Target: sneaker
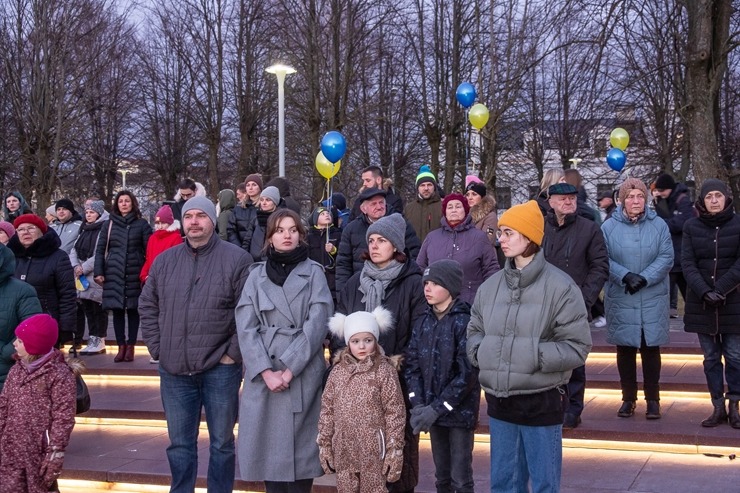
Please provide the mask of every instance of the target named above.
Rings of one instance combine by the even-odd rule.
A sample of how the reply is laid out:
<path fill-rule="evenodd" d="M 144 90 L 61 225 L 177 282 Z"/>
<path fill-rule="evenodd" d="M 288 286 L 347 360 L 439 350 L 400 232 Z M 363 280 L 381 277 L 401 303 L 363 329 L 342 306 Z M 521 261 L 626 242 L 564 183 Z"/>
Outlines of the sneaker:
<path fill-rule="evenodd" d="M 106 352 L 105 339 L 98 337 L 94 336 L 90 336 L 88 341 L 88 345 L 80 351 L 80 354 L 87 355 L 97 354 L 101 354 Z"/>
<path fill-rule="evenodd" d="M 149 361 L 150 364 L 158 364 L 159 362 L 159 360 L 152 357 L 151 357 Z"/>
<path fill-rule="evenodd" d="M 607 324 L 607 322 L 604 316 L 600 316 L 593 320 L 593 323 L 594 327 L 601 328 L 605 327 Z"/>
<path fill-rule="evenodd" d="M 671 308 L 670 311 L 670 318 L 678 318 L 678 312 L 676 308 Z"/>

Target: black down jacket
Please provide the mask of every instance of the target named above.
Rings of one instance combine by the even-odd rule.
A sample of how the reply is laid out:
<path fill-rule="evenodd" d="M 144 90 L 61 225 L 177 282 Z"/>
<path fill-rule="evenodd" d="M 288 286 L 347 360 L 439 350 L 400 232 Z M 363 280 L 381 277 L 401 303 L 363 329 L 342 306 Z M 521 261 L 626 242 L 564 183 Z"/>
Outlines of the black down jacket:
<path fill-rule="evenodd" d="M 42 307 L 42 311 L 52 316 L 59 323 L 59 342 L 65 342 L 70 339 L 76 327 L 76 316 L 77 310 L 74 274 L 68 255 L 60 249 L 61 241 L 56 232 L 49 228 L 45 233 L 27 248 L 23 247 L 16 234 L 9 241 L 8 246 L 13 252 L 16 258 L 15 278 L 26 282 L 34 287 Z"/>
<path fill-rule="evenodd" d="M 139 276 L 145 261 L 146 246 L 153 230 L 145 219 L 137 218 L 133 213 L 125 216 L 112 215 L 109 221 L 102 225 L 96 251 L 94 272 L 95 276 L 105 276 L 102 307 L 106 310 L 111 309 L 134 309 L 138 307 L 138 299 L 141 292 L 141 284 Z M 108 255 L 106 259 L 106 244 L 108 248 Z M 108 237 L 110 227 L 110 237 Z"/>
<path fill-rule="evenodd" d="M 740 293 L 738 289 L 740 282 L 740 217 L 735 214 L 732 200 L 728 199 L 725 209 L 718 214 L 709 215 L 700 198 L 696 203 L 696 207 L 700 214 L 698 218 L 690 218 L 684 225 L 681 251 L 683 272 L 688 286 L 684 320 L 685 330 L 689 332 L 711 334 L 740 333 Z M 715 290 L 724 295 L 726 300 L 724 305 L 717 307 L 706 306 L 702 299 L 703 295 L 711 290 Z"/>
<path fill-rule="evenodd" d="M 227 240 L 232 243 L 243 248 L 246 251 L 248 251 L 248 245 L 245 241 L 247 238 L 247 232 L 252 226 L 252 222 L 256 216 L 257 206 L 249 201 L 245 206 L 238 205 L 233 209 L 233 213 L 229 220 L 227 228 Z"/>

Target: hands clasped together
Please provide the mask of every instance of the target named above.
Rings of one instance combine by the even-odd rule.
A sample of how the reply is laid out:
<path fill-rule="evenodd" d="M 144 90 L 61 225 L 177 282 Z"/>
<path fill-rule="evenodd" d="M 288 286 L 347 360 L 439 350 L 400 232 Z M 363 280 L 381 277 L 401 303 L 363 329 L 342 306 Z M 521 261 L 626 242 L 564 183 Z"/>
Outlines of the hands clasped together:
<path fill-rule="evenodd" d="M 267 369 L 263 371 L 261 375 L 267 386 L 272 392 L 281 392 L 288 389 L 290 383 L 293 378 L 293 375 L 290 369 L 275 371 Z"/>

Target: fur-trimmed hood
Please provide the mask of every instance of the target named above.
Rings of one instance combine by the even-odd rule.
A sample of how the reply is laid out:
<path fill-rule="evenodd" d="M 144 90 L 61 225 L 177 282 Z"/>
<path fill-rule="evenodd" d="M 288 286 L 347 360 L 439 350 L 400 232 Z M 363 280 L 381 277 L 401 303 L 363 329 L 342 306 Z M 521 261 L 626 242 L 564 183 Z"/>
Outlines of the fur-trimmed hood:
<path fill-rule="evenodd" d="M 203 196 L 201 197 L 206 197 L 207 193 L 205 188 L 203 184 L 199 182 L 195 182 L 196 187 L 195 196 L 196 197 Z M 174 197 L 174 202 L 179 202 L 182 198 L 179 189 L 178 189 Z"/>
<path fill-rule="evenodd" d="M 403 355 L 399 354 L 390 356 L 386 356 L 382 346 L 376 344 L 377 348 L 376 352 L 368 356 L 365 361 L 373 361 L 373 365 L 378 358 L 384 358 L 398 371 L 400 372 L 403 361 Z M 364 363 L 357 360 L 351 353 L 349 347 L 345 347 L 336 353 L 331 360 L 332 365 L 338 364 L 342 361 L 348 364 L 359 364 Z"/>
<path fill-rule="evenodd" d="M 471 207 L 470 211 L 470 215 L 474 223 L 476 223 L 486 217 L 487 215 L 495 210 L 495 201 L 492 196 L 487 195 L 483 197 L 482 196 L 481 201 L 478 205 Z"/>

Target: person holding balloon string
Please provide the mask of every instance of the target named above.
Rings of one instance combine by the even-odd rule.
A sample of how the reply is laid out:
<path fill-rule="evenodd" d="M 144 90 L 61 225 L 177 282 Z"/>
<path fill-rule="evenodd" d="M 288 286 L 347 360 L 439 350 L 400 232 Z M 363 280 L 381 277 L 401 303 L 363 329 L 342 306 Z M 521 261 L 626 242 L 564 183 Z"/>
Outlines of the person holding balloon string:
<path fill-rule="evenodd" d="M 308 244 L 308 254 L 310 259 L 315 261 L 324 267 L 324 273 L 336 307 L 336 258 L 338 251 L 338 247 L 341 236 L 341 230 L 335 226 L 338 220 L 336 214 L 333 214 L 327 207 L 319 206 L 314 210 L 309 218 L 309 227 L 306 240 Z"/>

